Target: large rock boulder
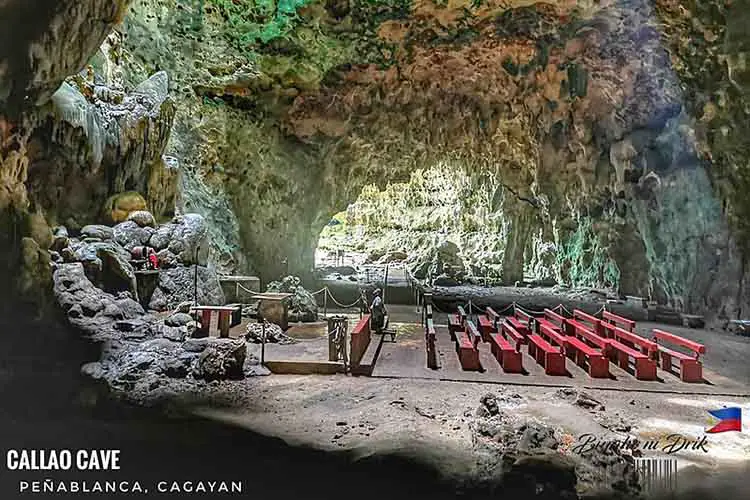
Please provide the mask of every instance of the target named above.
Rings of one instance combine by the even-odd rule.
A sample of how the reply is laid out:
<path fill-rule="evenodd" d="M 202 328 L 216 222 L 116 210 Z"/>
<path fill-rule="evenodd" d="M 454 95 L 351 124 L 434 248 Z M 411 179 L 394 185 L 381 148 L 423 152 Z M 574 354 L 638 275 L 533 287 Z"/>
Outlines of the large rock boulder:
<path fill-rule="evenodd" d="M 129 215 L 133 212 L 140 211 L 145 211 L 147 208 L 147 203 L 143 196 L 137 192 L 131 191 L 117 194 L 110 197 L 105 204 L 104 211 L 105 215 L 109 222 L 116 224 L 128 220 Z"/>
<path fill-rule="evenodd" d="M 156 223 L 154 216 L 149 212 L 145 210 L 139 210 L 130 213 L 127 218 L 128 221 L 136 222 L 139 226 L 144 227 L 155 227 Z"/>
<path fill-rule="evenodd" d="M 80 233 L 82 238 L 91 238 L 98 239 L 103 241 L 110 240 L 114 238 L 114 233 L 112 228 L 108 226 L 104 225 L 86 225 L 81 229 Z"/>
<path fill-rule="evenodd" d="M 415 256 L 409 263 L 412 274 L 419 279 L 426 279 L 428 276 L 434 279 L 439 278 L 440 282 L 435 284 L 443 283 L 443 286 L 449 286 L 458 284 L 465 279 L 467 272 L 466 264 L 461 257 L 461 251 L 457 244 L 448 240 L 443 240 L 420 255 Z"/>
<path fill-rule="evenodd" d="M 130 255 L 123 248 L 111 241 L 104 242 L 79 242 L 72 245 L 73 260 L 82 263 L 87 278 L 105 291 L 115 293 L 126 290 L 133 294 L 137 299 L 137 286 L 134 269 L 129 261 Z"/>
<path fill-rule="evenodd" d="M 187 265 L 195 264 L 206 265 L 208 258 L 208 232 L 204 218 L 198 214 L 186 214 L 174 218 L 172 222 L 160 226 L 151 235 L 148 244 L 158 251 L 168 250 L 171 254 L 175 256 L 178 262 Z"/>
<path fill-rule="evenodd" d="M 225 298 L 217 276 L 214 270 L 202 266 L 192 267 L 177 266 L 172 268 L 160 270 L 159 281 L 150 301 L 149 308 L 154 310 L 161 311 L 175 308 L 182 302 L 190 302 L 195 300 L 195 275 L 197 271 L 197 301 L 203 305 L 221 305 L 225 304 Z"/>
<path fill-rule="evenodd" d="M 129 220 L 118 224 L 114 227 L 114 237 L 118 244 L 131 251 L 134 247 L 147 245 L 151 237 L 155 231 L 152 227 L 143 227 L 133 220 Z"/>
<path fill-rule="evenodd" d="M 184 347 L 187 351 L 200 353 L 192 365 L 191 373 L 194 378 L 208 380 L 239 379 L 244 376 L 244 367 L 246 356 L 246 344 L 243 340 L 212 338 L 190 339 Z"/>
<path fill-rule="evenodd" d="M 638 498 L 640 489 L 633 458 L 626 451 L 615 447 L 598 449 L 583 453 L 569 447 L 570 437 L 563 430 L 529 418 L 519 418 L 512 409 L 523 400 L 519 394 L 490 394 L 482 398 L 470 427 L 473 435 L 474 451 L 479 458 L 478 473 L 481 479 L 500 480 L 507 495 L 516 498 L 597 498 L 612 498 L 614 494 L 624 498 Z"/>
<path fill-rule="evenodd" d="M 117 323 L 124 320 L 138 320 L 144 316 L 145 312 L 139 303 L 132 299 L 127 293 L 115 295 L 106 292 L 96 287 L 87 277 L 82 263 L 59 264 L 53 274 L 54 293 L 58 303 L 66 314 L 71 324 L 89 336 L 108 339 L 120 337 L 128 328 L 123 328 Z"/>

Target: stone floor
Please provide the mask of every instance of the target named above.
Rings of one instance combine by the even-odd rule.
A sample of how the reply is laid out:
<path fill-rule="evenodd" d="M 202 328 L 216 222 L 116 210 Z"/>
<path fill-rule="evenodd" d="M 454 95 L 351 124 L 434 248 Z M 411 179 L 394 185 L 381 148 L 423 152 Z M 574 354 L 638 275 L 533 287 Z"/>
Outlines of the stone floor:
<path fill-rule="evenodd" d="M 610 379 L 591 379 L 585 371 L 570 360 L 566 360 L 567 376 L 548 376 L 523 348 L 523 364 L 527 374 L 509 374 L 504 372 L 490 352 L 489 344 L 480 344 L 480 359 L 484 372 L 470 372 L 462 370 L 447 330 L 447 316 L 437 313 L 435 320 L 438 337 L 439 369 L 427 369 L 423 333 L 419 323 L 419 316 L 414 306 L 390 306 L 391 325 L 399 332 L 396 341 L 374 338 L 369 349 L 376 349 L 382 343 L 372 376 L 384 378 L 409 378 L 559 387 L 570 386 L 590 388 L 650 392 L 723 395 L 750 395 L 747 384 L 750 379 L 750 369 L 745 361 L 750 354 L 750 339 L 723 332 L 667 326 L 649 323 L 637 323 L 637 331 L 642 334 L 658 327 L 705 344 L 707 348 L 704 367 L 705 384 L 683 383 L 677 375 L 659 369 L 657 381 L 639 381 L 631 374 L 610 363 Z M 287 334 L 299 340 L 293 344 L 265 344 L 265 360 L 328 361 L 328 346 L 325 321 L 311 324 L 293 324 Z M 258 344 L 250 344 L 248 350 L 260 358 L 262 347 Z M 359 313 L 346 313 L 350 318 L 350 328 L 359 320 Z M 232 329 L 232 336 L 240 336 L 245 328 L 244 324 Z M 330 314 L 343 314 L 343 311 L 331 311 Z"/>

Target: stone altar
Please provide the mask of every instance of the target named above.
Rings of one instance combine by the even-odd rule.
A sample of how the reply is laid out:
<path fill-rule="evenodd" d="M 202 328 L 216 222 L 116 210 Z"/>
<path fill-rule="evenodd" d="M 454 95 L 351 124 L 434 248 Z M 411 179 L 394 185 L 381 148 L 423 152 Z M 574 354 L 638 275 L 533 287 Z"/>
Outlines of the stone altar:
<path fill-rule="evenodd" d="M 260 300 L 259 313 L 262 317 L 272 323 L 276 324 L 281 327 L 284 332 L 288 329 L 288 310 L 290 299 L 293 294 L 285 293 L 270 293 L 266 293 L 253 295 L 253 299 Z"/>

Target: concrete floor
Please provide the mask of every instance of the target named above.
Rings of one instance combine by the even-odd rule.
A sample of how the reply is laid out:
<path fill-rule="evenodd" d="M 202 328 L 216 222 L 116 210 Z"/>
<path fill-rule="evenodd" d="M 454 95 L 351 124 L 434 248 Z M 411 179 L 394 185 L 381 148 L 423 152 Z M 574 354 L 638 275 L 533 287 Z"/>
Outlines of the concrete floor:
<path fill-rule="evenodd" d="M 435 321 L 438 338 L 439 369 L 427 369 L 423 331 L 419 323 L 420 316 L 415 307 L 392 305 L 389 309 L 391 324 L 399 332 L 396 341 L 392 343 L 389 337 L 382 340 L 374 337 L 369 348 L 375 350 L 382 343 L 372 376 L 382 378 L 405 378 L 545 386 L 570 386 L 603 389 L 693 394 L 732 395 L 749 395 L 750 367 L 746 360 L 750 357 L 750 339 L 726 333 L 647 323 L 637 323 L 637 331 L 645 336 L 653 328 L 658 327 L 706 345 L 707 352 L 704 358 L 704 383 L 699 384 L 682 382 L 676 374 L 658 370 L 656 381 L 639 381 L 631 374 L 610 363 L 610 379 L 592 379 L 585 371 L 570 360 L 566 360 L 567 376 L 548 376 L 527 352 L 527 348 L 523 348 L 523 364 L 527 374 L 509 374 L 504 372 L 490 352 L 489 344 L 481 343 L 479 347 L 483 372 L 462 371 L 447 329 L 447 315 L 437 313 Z M 298 339 L 297 343 L 285 345 L 266 344 L 265 360 L 328 361 L 328 346 L 325 321 L 312 324 L 292 324 L 287 334 Z M 359 313 L 329 310 L 329 314 L 346 314 L 350 319 L 350 329 L 357 323 Z M 245 328 L 244 323 L 232 330 L 232 337 L 241 335 Z M 260 344 L 251 344 L 249 351 L 260 357 Z"/>

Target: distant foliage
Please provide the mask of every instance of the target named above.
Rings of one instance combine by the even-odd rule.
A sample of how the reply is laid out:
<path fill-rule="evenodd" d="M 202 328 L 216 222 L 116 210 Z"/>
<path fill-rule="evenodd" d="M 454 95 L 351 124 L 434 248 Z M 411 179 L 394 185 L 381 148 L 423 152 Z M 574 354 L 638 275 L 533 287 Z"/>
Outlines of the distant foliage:
<path fill-rule="evenodd" d="M 224 18 L 228 26 L 227 35 L 244 50 L 248 50 L 258 43 L 267 43 L 275 39 L 288 36 L 299 21 L 297 10 L 314 0 L 207 0 L 207 2 L 215 7 Z"/>

